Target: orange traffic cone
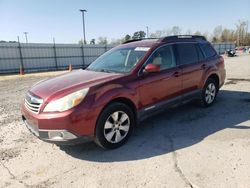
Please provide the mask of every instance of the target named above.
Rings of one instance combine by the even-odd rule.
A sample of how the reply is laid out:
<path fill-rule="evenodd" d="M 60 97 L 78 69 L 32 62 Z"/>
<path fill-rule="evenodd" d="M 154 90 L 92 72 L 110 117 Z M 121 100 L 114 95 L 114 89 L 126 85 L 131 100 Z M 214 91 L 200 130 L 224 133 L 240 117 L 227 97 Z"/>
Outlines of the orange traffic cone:
<path fill-rule="evenodd" d="M 69 64 L 69 69 L 70 73 L 72 70 L 72 66 L 73 65 Z"/>
<path fill-rule="evenodd" d="M 22 67 L 20 65 L 20 70 L 19 71 L 20 75 L 24 75 L 24 71 Z"/>

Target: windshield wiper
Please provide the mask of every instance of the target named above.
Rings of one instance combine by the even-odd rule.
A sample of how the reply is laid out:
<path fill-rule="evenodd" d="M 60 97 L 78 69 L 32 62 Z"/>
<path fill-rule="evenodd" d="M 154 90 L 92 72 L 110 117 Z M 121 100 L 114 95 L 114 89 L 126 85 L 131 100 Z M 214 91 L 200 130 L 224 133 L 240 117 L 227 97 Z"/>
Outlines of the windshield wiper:
<path fill-rule="evenodd" d="M 118 73 L 118 71 L 111 70 L 105 69 L 96 69 L 86 68 L 85 70 L 93 71 L 97 72 L 101 72 L 112 73 Z"/>
<path fill-rule="evenodd" d="M 100 69 L 96 71 L 109 73 L 114 73 L 116 71 L 113 71 L 105 69 Z"/>

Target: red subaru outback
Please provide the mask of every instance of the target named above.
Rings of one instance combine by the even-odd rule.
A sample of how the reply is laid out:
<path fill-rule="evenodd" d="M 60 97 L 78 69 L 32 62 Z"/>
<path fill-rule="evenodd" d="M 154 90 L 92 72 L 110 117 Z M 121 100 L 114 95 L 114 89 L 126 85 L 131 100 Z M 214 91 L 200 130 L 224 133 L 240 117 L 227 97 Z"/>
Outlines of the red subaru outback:
<path fill-rule="evenodd" d="M 97 59 L 84 70 L 73 71 L 38 83 L 31 87 L 27 94 L 21 107 L 22 117 L 28 129 L 34 134 L 42 140 L 59 144 L 72 144 L 86 141 L 92 139 L 99 145 L 104 148 L 115 148 L 120 146 L 126 142 L 131 134 L 136 124 L 141 120 L 158 111 L 174 105 L 195 99 L 198 99 L 203 106 L 207 107 L 213 104 L 220 87 L 224 84 L 225 76 L 224 60 L 216 52 L 209 42 L 203 36 L 172 36 L 164 38 L 129 41 L 112 49 Z"/>

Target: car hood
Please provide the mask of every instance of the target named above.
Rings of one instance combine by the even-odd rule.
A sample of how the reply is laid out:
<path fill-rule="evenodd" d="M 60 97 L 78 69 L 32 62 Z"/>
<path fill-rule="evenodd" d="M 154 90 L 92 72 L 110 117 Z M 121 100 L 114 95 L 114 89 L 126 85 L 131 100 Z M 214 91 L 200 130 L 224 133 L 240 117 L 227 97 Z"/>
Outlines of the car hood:
<path fill-rule="evenodd" d="M 122 76 L 122 74 L 116 73 L 112 73 L 98 72 L 82 70 L 77 70 L 79 71 L 75 71 L 61 75 L 60 75 L 56 77 L 41 81 L 37 83 L 33 86 L 31 87 L 30 92 L 35 95 L 44 99 L 45 100 L 51 97 L 53 98 L 56 95 L 62 96 L 75 91 L 79 89 L 82 89 L 90 87 L 98 84 L 103 83 Z"/>

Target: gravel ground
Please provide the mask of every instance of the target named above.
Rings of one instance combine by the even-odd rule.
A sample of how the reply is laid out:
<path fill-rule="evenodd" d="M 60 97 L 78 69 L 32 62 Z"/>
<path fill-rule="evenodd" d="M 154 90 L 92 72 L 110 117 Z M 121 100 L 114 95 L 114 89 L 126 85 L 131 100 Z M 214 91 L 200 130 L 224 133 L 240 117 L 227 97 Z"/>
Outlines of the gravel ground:
<path fill-rule="evenodd" d="M 93 143 L 89 143 L 76 146 L 67 146 L 61 147 L 41 141 L 33 136 L 25 127 L 21 121 L 19 107 L 21 101 L 29 87 L 39 80 L 61 73 L 62 72 L 29 74 L 24 76 L 0 76 L 0 187 L 104 187 L 213 187 L 250 187 L 250 63 L 250 55 L 242 55 L 234 58 L 225 58 L 227 73 L 227 80 L 220 93 L 214 106 L 205 109 L 189 104 L 162 113 L 140 124 L 127 144 L 115 150 L 107 151 L 101 149 Z"/>

